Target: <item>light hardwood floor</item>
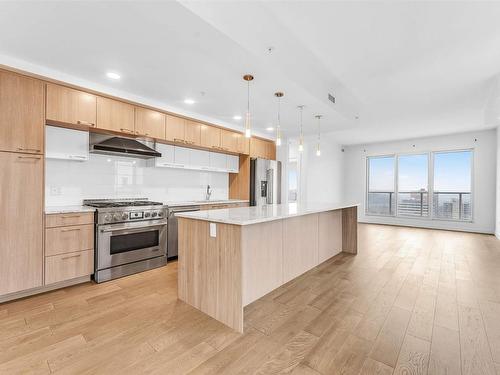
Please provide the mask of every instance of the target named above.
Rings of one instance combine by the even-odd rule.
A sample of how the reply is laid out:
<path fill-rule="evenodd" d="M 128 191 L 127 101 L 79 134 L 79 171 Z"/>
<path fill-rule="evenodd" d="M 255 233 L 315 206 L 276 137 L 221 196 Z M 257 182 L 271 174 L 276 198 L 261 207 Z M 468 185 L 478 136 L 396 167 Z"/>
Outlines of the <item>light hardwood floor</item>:
<path fill-rule="evenodd" d="M 359 225 L 359 255 L 341 254 L 246 307 L 245 334 L 241 335 L 176 299 L 176 262 L 163 268 L 102 284 L 86 284 L 0 305 L 0 373 L 59 374 L 185 374 L 339 374 L 500 374 L 500 243 L 493 236 L 374 225 Z"/>

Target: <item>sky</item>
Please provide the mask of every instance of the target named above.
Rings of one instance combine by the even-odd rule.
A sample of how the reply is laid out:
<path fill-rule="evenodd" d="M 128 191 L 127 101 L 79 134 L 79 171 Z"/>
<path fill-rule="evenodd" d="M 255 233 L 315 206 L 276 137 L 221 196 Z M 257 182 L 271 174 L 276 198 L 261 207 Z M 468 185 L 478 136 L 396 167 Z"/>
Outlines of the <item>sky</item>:
<path fill-rule="evenodd" d="M 434 191 L 449 192 L 470 192 L 471 188 L 471 169 L 472 151 L 460 151 L 456 152 L 434 153 Z M 418 155 L 400 155 L 398 162 L 398 183 L 399 191 L 418 191 L 422 189 L 427 190 L 428 180 L 428 154 L 422 154 Z M 394 156 L 378 157 L 369 159 L 369 168 L 370 172 L 369 181 L 370 191 L 394 191 Z"/>

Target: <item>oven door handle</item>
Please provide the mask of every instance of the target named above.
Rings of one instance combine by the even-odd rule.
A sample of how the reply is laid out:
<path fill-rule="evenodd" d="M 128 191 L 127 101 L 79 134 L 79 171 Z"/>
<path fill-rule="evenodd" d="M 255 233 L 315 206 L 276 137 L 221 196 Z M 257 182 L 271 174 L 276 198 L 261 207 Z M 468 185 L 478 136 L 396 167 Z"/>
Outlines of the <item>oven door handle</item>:
<path fill-rule="evenodd" d="M 138 231 L 144 231 L 144 229 L 151 231 L 159 229 L 166 227 L 166 223 L 162 224 L 150 225 L 141 226 L 127 227 L 117 227 L 106 229 L 103 228 L 99 230 L 101 233 L 118 232 L 122 232 L 122 234 L 134 233 Z"/>

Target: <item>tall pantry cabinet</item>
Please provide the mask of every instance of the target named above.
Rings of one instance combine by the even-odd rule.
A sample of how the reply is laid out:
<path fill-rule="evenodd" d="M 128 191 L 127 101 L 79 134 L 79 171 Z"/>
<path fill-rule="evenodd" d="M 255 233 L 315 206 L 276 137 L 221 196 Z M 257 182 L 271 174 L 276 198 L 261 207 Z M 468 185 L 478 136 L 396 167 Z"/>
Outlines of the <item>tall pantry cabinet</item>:
<path fill-rule="evenodd" d="M 0 240 L 0 296 L 43 285 L 43 219 L 44 129 L 45 87 L 44 82 L 14 73 L 0 70 Z"/>

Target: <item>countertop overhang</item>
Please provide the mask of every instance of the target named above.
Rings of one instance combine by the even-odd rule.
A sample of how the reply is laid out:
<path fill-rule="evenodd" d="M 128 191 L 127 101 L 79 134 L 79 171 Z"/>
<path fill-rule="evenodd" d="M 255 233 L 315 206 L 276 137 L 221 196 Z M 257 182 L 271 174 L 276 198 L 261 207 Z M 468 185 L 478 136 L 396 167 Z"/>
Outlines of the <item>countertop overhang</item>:
<path fill-rule="evenodd" d="M 250 225 L 293 217 L 353 207 L 359 206 L 359 203 L 349 203 L 341 202 L 339 203 L 310 203 L 298 204 L 296 203 L 284 204 L 234 208 L 205 211 L 200 211 L 181 213 L 176 214 L 177 217 L 191 219 L 207 221 L 218 223 L 238 225 Z"/>

